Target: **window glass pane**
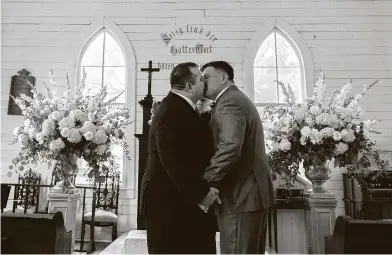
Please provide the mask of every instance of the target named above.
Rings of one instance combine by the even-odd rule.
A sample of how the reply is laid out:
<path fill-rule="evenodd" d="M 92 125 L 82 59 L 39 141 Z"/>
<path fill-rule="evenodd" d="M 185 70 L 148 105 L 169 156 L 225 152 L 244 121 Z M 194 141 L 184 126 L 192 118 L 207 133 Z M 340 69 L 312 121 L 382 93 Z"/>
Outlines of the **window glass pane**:
<path fill-rule="evenodd" d="M 283 36 L 278 33 L 276 33 L 276 39 L 277 53 L 278 67 L 299 67 L 299 61 L 294 49 L 293 48 L 290 44 Z"/>
<path fill-rule="evenodd" d="M 84 53 L 83 56 L 81 63 L 81 66 L 102 66 L 103 62 L 102 60 L 103 58 L 103 37 L 104 37 L 103 33 L 101 33 L 96 37 L 89 43 L 88 47 Z"/>
<path fill-rule="evenodd" d="M 104 84 L 107 85 L 108 91 L 108 99 L 118 95 L 120 93 L 125 89 L 125 67 L 105 67 L 104 70 Z M 116 101 L 116 103 L 125 103 L 125 90 L 121 95 Z"/>
<path fill-rule="evenodd" d="M 295 94 L 297 102 L 302 100 L 301 91 L 302 91 L 301 86 L 302 82 L 301 77 L 301 72 L 300 68 L 278 68 L 278 76 L 279 80 L 285 84 L 287 89 L 287 84 L 290 84 L 291 89 L 292 89 Z M 281 87 L 279 85 L 279 103 L 285 103 L 285 98 L 282 91 Z"/>
<path fill-rule="evenodd" d="M 85 67 L 86 76 L 85 85 L 86 85 L 85 92 L 94 93 L 98 92 L 101 86 L 102 82 L 102 67 Z M 82 73 L 83 71 L 83 66 L 81 72 Z"/>
<path fill-rule="evenodd" d="M 124 56 L 122 50 L 120 46 L 114 38 L 110 35 L 111 34 L 106 32 L 105 43 L 105 54 L 104 65 L 107 66 L 125 66 L 125 61 Z"/>
<path fill-rule="evenodd" d="M 255 103 L 275 103 L 277 100 L 277 94 L 276 96 L 277 89 L 275 80 L 277 79 L 276 76 L 276 69 L 274 68 L 254 68 L 254 95 Z"/>
<path fill-rule="evenodd" d="M 256 67 L 276 67 L 276 63 L 275 44 L 275 40 L 274 33 L 271 33 L 261 45 L 257 53 L 255 58 L 254 65 Z"/>
<path fill-rule="evenodd" d="M 116 171 L 121 171 L 119 172 L 123 173 L 124 165 L 124 157 L 123 148 L 121 146 L 117 145 L 112 145 L 111 150 L 113 156 L 115 156 L 116 162 L 119 166 L 118 170 Z M 122 182 L 123 178 L 122 174 L 120 174 L 120 182 Z"/>

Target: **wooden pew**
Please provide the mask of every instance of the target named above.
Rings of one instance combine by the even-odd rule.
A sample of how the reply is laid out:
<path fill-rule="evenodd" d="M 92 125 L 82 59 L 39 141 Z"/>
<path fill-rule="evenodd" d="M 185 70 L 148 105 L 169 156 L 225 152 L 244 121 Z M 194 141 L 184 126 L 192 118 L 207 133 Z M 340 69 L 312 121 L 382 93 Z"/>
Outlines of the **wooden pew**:
<path fill-rule="evenodd" d="M 71 254 L 72 236 L 71 231 L 66 232 L 64 225 L 64 219 L 61 212 L 57 212 L 54 214 L 18 214 L 10 212 L 6 212 L 1 214 L 1 246 L 2 254 Z"/>
<path fill-rule="evenodd" d="M 343 215 L 345 216 L 339 216 L 336 220 L 335 227 L 332 236 L 325 237 L 325 250 L 327 254 L 392 254 L 392 220 L 354 220 L 349 216 Z"/>

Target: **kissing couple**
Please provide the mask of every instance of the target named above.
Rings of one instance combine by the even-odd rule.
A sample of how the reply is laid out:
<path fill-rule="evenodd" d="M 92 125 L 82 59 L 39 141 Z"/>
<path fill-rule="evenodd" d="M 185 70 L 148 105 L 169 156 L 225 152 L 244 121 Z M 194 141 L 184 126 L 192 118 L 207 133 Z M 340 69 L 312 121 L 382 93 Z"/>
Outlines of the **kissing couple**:
<path fill-rule="evenodd" d="M 170 75 L 171 90 L 160 104 L 151 122 L 148 145 L 148 159 L 145 173 L 143 177 L 140 196 L 140 213 L 145 216 L 146 221 L 148 252 L 152 254 L 160 253 L 181 254 L 216 254 L 215 234 L 220 229 L 220 249 L 222 254 L 265 254 L 267 213 L 270 206 L 275 203 L 273 187 L 265 145 L 262 122 L 254 103 L 234 84 L 234 72 L 232 66 L 224 61 L 215 61 L 206 64 L 199 70 L 197 64 L 190 62 L 182 63 L 174 67 Z M 195 104 L 204 97 L 214 101 L 209 120 L 202 119 L 197 112 Z"/>

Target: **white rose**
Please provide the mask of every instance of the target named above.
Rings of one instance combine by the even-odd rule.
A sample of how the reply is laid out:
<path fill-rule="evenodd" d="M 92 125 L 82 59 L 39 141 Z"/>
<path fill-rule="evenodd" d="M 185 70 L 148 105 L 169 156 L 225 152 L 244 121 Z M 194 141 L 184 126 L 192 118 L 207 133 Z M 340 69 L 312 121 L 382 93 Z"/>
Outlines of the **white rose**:
<path fill-rule="evenodd" d="M 87 116 L 84 112 L 79 109 L 73 109 L 71 110 L 69 115 L 72 119 L 77 120 L 83 123 L 85 120 L 86 122 Z"/>
<path fill-rule="evenodd" d="M 349 142 L 353 142 L 356 138 L 354 134 L 354 131 L 352 130 L 348 130 L 344 129 L 343 131 L 342 129 L 342 133 L 341 131 L 343 141 L 347 143 Z"/>
<path fill-rule="evenodd" d="M 56 121 L 60 121 L 62 119 L 62 115 L 59 111 L 55 111 L 51 113 L 51 114 L 47 117 Z"/>
<path fill-rule="evenodd" d="M 106 150 L 107 149 L 106 144 L 100 144 L 102 145 L 98 145 L 95 150 L 95 151 L 98 155 L 102 155 Z"/>
<path fill-rule="evenodd" d="M 84 136 L 86 139 L 87 140 L 89 141 L 93 139 L 94 135 L 94 133 L 90 131 L 89 131 L 85 133 Z"/>
<path fill-rule="evenodd" d="M 342 138 L 342 136 L 340 132 L 336 131 L 335 131 L 333 135 L 334 140 L 336 141 L 340 141 Z"/>
<path fill-rule="evenodd" d="M 336 144 L 335 148 L 335 152 L 338 154 L 342 154 L 346 152 L 348 149 L 348 145 L 345 143 L 341 142 L 338 144 Z"/>
<path fill-rule="evenodd" d="M 42 127 L 42 132 L 47 135 L 51 134 L 55 129 L 55 123 L 54 121 L 50 119 L 47 119 L 43 122 Z"/>
<path fill-rule="evenodd" d="M 55 140 L 50 143 L 50 146 L 51 150 L 58 151 L 59 151 L 63 148 L 65 148 L 65 144 L 61 138 L 59 138 Z"/>
<path fill-rule="evenodd" d="M 314 105 L 316 106 L 312 106 L 310 109 L 310 112 L 314 115 L 318 115 L 321 111 L 321 110 L 318 106 Z"/>
<path fill-rule="evenodd" d="M 318 144 L 322 141 L 323 137 L 323 134 L 316 129 L 312 129 L 312 131 L 310 135 L 311 142 L 314 144 Z"/>
<path fill-rule="evenodd" d="M 97 144 L 101 144 L 106 142 L 108 137 L 107 136 L 104 130 L 99 129 L 95 134 L 93 140 L 93 142 Z"/>
<path fill-rule="evenodd" d="M 307 138 L 309 137 L 311 133 L 311 129 L 308 127 L 306 126 L 302 128 L 301 133 L 302 137 Z"/>
<path fill-rule="evenodd" d="M 67 128 L 62 128 L 64 129 L 61 129 L 60 133 L 63 137 L 67 138 L 69 136 L 70 132 L 71 131 Z"/>
<path fill-rule="evenodd" d="M 321 132 L 325 138 L 332 137 L 333 137 L 335 130 L 332 128 L 329 127 L 322 129 Z"/>
<path fill-rule="evenodd" d="M 287 139 L 283 139 L 280 143 L 279 148 L 281 149 L 279 150 L 285 151 L 289 151 L 291 148 L 291 144 Z"/>
<path fill-rule="evenodd" d="M 74 128 L 70 130 L 70 133 L 67 139 L 69 142 L 73 143 L 77 143 L 81 141 L 82 137 L 78 129 L 76 128 Z"/>
<path fill-rule="evenodd" d="M 97 128 L 92 121 L 85 121 L 83 124 L 82 128 L 80 129 L 82 133 L 86 133 L 90 131 L 94 133 L 97 129 Z"/>
<path fill-rule="evenodd" d="M 38 144 L 43 144 L 44 143 L 44 139 L 45 135 L 41 133 L 37 133 L 35 139 L 40 143 Z"/>
<path fill-rule="evenodd" d="M 64 117 L 66 118 L 61 119 L 59 122 L 60 131 L 63 128 L 73 129 L 71 128 L 75 127 L 75 122 L 72 118 L 68 117 Z"/>
<path fill-rule="evenodd" d="M 300 140 L 301 145 L 306 145 L 306 143 L 307 139 L 305 137 L 301 137 Z"/>

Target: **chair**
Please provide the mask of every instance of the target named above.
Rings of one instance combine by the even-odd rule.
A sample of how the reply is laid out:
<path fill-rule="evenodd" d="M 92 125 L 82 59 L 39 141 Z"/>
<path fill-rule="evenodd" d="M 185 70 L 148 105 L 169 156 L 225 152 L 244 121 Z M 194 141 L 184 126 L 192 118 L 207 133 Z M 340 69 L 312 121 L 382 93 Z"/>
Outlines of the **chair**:
<path fill-rule="evenodd" d="M 94 228 L 97 227 L 112 227 L 112 242 L 117 238 L 117 230 L 119 193 L 120 189 L 119 186 L 119 182 L 120 182 L 118 173 L 112 174 L 106 173 L 106 175 L 100 176 L 95 178 L 95 191 L 93 192 L 93 196 L 92 211 L 87 213 L 83 215 L 82 221 L 81 240 L 81 251 L 84 243 L 85 227 L 86 224 L 90 225 L 90 245 L 88 251 L 88 253 L 95 251 Z"/>
<path fill-rule="evenodd" d="M 39 208 L 39 199 L 40 187 L 39 187 L 41 180 L 41 174 L 38 174 L 31 169 L 30 169 L 22 175 L 18 175 L 18 185 L 15 185 L 13 207 L 12 211 L 19 213 L 29 213 L 27 214 L 37 213 Z M 21 206 L 24 209 L 22 210 L 16 207 Z M 31 210 L 34 206 L 36 210 Z"/>

